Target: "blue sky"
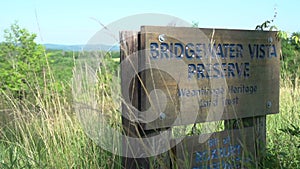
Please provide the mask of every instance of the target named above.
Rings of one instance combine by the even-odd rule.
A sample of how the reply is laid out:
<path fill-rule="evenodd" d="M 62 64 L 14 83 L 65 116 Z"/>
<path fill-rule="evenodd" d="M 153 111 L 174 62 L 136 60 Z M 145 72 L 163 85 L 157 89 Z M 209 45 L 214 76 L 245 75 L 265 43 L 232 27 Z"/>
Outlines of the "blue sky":
<path fill-rule="evenodd" d="M 199 27 L 212 28 L 247 29 L 254 29 L 256 25 L 260 24 L 273 17 L 275 7 L 278 13 L 274 23 L 279 29 L 291 33 L 296 31 L 300 31 L 299 12 L 300 1 L 296 0 L 291 1 L 283 0 L 250 0 L 246 1 L 238 0 L 210 0 L 202 1 L 198 0 L 192 1 L 187 0 L 183 1 L 169 0 L 164 0 L 160 1 L 156 0 L 145 1 L 141 0 L 124 0 L 120 1 L 114 0 L 54 0 L 3 0 L 0 4 L 0 41 L 3 41 L 3 31 L 11 25 L 14 21 L 18 21 L 19 25 L 38 35 L 37 40 L 38 43 L 73 44 L 84 44 L 98 31 L 102 28 L 96 21 L 90 18 L 95 18 L 106 25 L 127 16 L 144 13 L 157 13 L 166 14 L 178 17 L 188 22 L 195 21 L 199 23 Z"/>

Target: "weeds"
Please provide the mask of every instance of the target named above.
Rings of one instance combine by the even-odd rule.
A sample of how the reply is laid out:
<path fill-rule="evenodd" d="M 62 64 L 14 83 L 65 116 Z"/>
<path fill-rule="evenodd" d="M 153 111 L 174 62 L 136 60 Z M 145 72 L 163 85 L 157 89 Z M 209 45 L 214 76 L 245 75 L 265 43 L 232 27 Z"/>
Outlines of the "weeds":
<path fill-rule="evenodd" d="M 71 99 L 67 98 L 69 93 L 59 91 L 70 91 L 69 86 L 63 86 L 65 90 L 59 90 L 52 84 L 56 83 L 52 76 L 44 75 L 50 78 L 45 85 L 42 90 L 37 90 L 30 100 L 35 101 L 22 100 L 15 98 L 6 91 L 1 91 L 1 100 L 3 107 L 8 110 L 2 113 L 11 113 L 10 118 L 1 126 L 0 137 L 0 168 L 89 168 L 120 168 L 120 158 L 102 149 L 86 135 L 74 112 Z M 37 86 L 31 86 L 31 88 L 40 88 Z"/>
<path fill-rule="evenodd" d="M 287 81 L 281 81 L 280 96 L 280 114 L 267 116 L 267 146 L 268 150 L 266 158 L 266 167 L 271 168 L 300 168 L 300 152 L 299 143 L 300 139 L 299 135 L 300 117 L 300 102 L 298 101 L 300 97 L 299 86 L 294 90 L 294 86 Z"/>
<path fill-rule="evenodd" d="M 54 84 L 57 83 L 52 76 L 44 75 L 52 80 L 45 82 L 46 87 L 40 88 L 37 86 L 31 86 L 36 92 L 30 100 L 21 100 L 15 98 L 6 91 L 1 91 L 1 105 L 10 115 L 6 123 L 2 124 L 0 134 L 0 168 L 106 168 L 121 168 L 121 158 L 104 150 L 87 136 L 74 112 L 71 99 L 69 99 L 70 93 L 70 85 L 59 85 L 59 91 Z M 271 115 L 267 116 L 267 149 L 265 166 L 268 168 L 300 168 L 300 147 L 299 143 L 300 139 L 300 100 L 300 87 L 290 83 L 288 79 L 281 82 L 280 95 L 280 113 L 276 115 Z M 112 73 L 118 66 L 108 55 L 106 60 L 102 63 L 106 67 L 102 67 L 98 79 L 102 84 L 98 86 L 97 93 L 98 91 L 100 96 L 98 101 L 100 105 L 104 102 L 114 102 L 110 96 L 113 90 L 120 90 L 115 88 L 116 84 L 112 84 Z M 120 116 L 116 105 L 109 103 L 101 108 L 107 112 L 107 116 L 112 119 L 109 124 L 120 129 Z M 198 127 L 194 132 L 200 132 L 201 128 Z M 190 131 L 194 130 L 191 125 Z"/>

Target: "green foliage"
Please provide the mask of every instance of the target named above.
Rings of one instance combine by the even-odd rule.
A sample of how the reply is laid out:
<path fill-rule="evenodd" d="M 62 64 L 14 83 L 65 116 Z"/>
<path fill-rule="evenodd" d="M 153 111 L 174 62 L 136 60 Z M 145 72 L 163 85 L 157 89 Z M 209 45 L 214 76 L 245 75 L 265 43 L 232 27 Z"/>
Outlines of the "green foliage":
<path fill-rule="evenodd" d="M 61 80 L 67 83 L 69 74 L 66 70 L 73 68 L 73 54 L 60 51 L 48 51 L 50 65 L 46 71 L 49 74 L 53 74 L 54 78 L 47 81 L 46 88 L 39 88 L 38 94 L 33 96 L 38 104 L 34 109 L 30 105 L 34 103 L 26 99 L 21 101 L 15 97 L 11 97 L 5 90 L 0 93 L 0 101 L 7 103 L 5 108 L 11 111 L 11 120 L 1 127 L 0 134 L 0 168 L 92 168 L 109 168 L 116 169 L 120 168 L 120 157 L 112 154 L 102 149 L 96 142 L 92 141 L 84 131 L 81 124 L 74 112 L 72 101 L 67 99 L 69 93 L 69 89 L 63 88 L 60 92 L 59 86 L 53 83 Z M 118 64 L 111 57 L 110 53 L 107 54 L 102 61 L 102 72 L 99 72 L 99 77 L 103 77 L 107 81 L 101 81 L 102 84 L 107 86 L 105 90 L 110 90 L 107 83 L 111 82 L 111 75 L 115 70 Z M 113 105 L 107 107 L 109 103 L 107 98 L 105 107 L 111 111 L 105 113 L 111 116 Z M 53 71 L 57 72 L 62 71 L 60 76 L 56 76 Z M 69 67 L 62 70 L 62 64 L 66 64 L 65 67 Z M 113 118 L 110 118 L 113 122 Z M 107 141 L 110 142 L 109 138 Z M 84 54 L 89 55 L 89 53 Z"/>
<path fill-rule="evenodd" d="M 40 96 L 38 99 L 42 101 L 39 110 L 29 109 L 27 103 L 22 103 L 13 98 L 3 98 L 11 103 L 9 108 L 13 111 L 14 119 L 4 126 L 1 126 L 0 135 L 0 168 L 6 169 L 19 168 L 96 168 L 117 168 L 120 161 L 118 157 L 102 149 L 85 134 L 80 123 L 77 118 L 72 112 L 72 107 L 71 102 L 62 101 L 64 96 L 58 93 L 52 93 L 53 97 L 50 99 Z M 50 90 L 55 92 L 55 89 Z"/>
<path fill-rule="evenodd" d="M 73 75 L 72 71 L 76 59 L 83 55 L 89 55 L 90 53 L 55 51 L 48 51 L 45 55 L 43 47 L 33 42 L 36 36 L 14 24 L 5 34 L 5 41 L 0 46 L 0 70 L 1 86 L 0 100 L 8 105 L 7 109 L 11 110 L 12 118 L 6 126 L 1 126 L 0 135 L 0 168 L 120 168 L 120 158 L 102 149 L 86 135 L 72 108 L 72 101 L 67 99 L 71 89 L 66 87 Z M 294 33 L 290 36 L 285 32 L 279 32 L 278 37 L 282 39 L 281 78 L 282 76 L 280 99 L 280 114 L 267 117 L 267 143 L 266 168 L 300 168 L 300 149 L 299 145 L 300 139 L 299 132 L 300 121 L 299 86 L 297 82 L 300 73 L 299 68 L 300 61 L 299 56 L 299 33 Z M 110 121 L 110 125 L 120 124 L 120 117 L 112 117 L 118 106 L 112 104 L 112 92 L 121 93 L 114 87 L 121 83 L 114 84 L 113 76 L 117 73 L 119 52 L 109 52 L 104 54 L 100 52 L 99 55 L 103 56 L 98 73 L 99 88 L 97 92 L 100 97 L 99 102 L 104 102 L 102 110 L 107 110 Z M 34 84 L 37 94 L 33 96 L 37 101 L 38 105 L 34 109 L 28 105 L 34 104 L 26 98 L 20 99 L 8 96 L 12 90 L 14 95 L 30 91 Z M 46 59 L 48 55 L 49 67 L 46 67 Z M 269 27 L 268 22 L 261 27 Z M 201 126 L 197 126 L 196 131 L 201 130 Z M 50 73 L 52 79 L 46 80 Z"/>
<path fill-rule="evenodd" d="M 289 36 L 288 38 L 288 33 L 284 31 L 278 31 L 277 36 L 279 39 L 284 40 L 288 40 Z"/>
<path fill-rule="evenodd" d="M 266 167 L 271 169 L 276 168 L 289 168 L 296 169 L 300 168 L 300 149 L 299 145 L 300 139 L 299 135 L 300 117 L 300 104 L 299 100 L 300 96 L 300 87 L 298 86 L 295 90 L 288 80 L 282 79 L 281 83 L 280 94 L 280 113 L 276 115 L 272 115 L 267 117 L 267 146 L 268 150 L 266 158 Z"/>
<path fill-rule="evenodd" d="M 298 38 L 294 38 L 297 37 L 297 33 L 293 33 L 293 34 L 291 37 L 287 38 L 283 37 L 281 41 L 282 47 L 281 67 L 281 76 L 283 79 L 290 80 L 292 84 L 294 89 L 297 87 L 298 83 L 299 76 L 300 70 L 299 66 L 300 62 L 300 47 L 299 49 L 300 43 L 297 43 L 299 42 L 294 40 Z"/>
<path fill-rule="evenodd" d="M 73 69 L 75 65 L 74 63 L 76 59 L 80 54 L 80 52 L 76 52 L 57 50 L 47 50 L 48 61 L 54 81 L 51 83 L 55 83 L 59 92 L 63 92 L 65 86 L 69 87 L 69 91 L 71 90 L 69 86 L 70 86 L 70 82 L 73 75 Z"/>
<path fill-rule="evenodd" d="M 282 55 L 280 59 L 281 59 L 281 78 L 287 80 L 291 81 L 292 84 L 294 89 L 297 88 L 299 78 L 300 68 L 299 66 L 300 62 L 300 32 L 294 32 L 290 37 L 287 32 L 282 31 L 278 31 L 277 36 L 281 41 L 282 52 L 281 53 Z M 264 31 L 269 29 L 269 31 L 278 30 L 278 29 L 275 25 L 271 25 L 277 17 L 277 12 L 275 7 L 274 10 L 274 15 L 272 19 L 271 20 L 267 20 L 260 25 L 257 25 L 255 29 L 256 30 Z"/>
<path fill-rule="evenodd" d="M 272 19 L 268 20 L 267 20 L 260 25 L 257 25 L 255 29 L 255 30 L 259 30 L 263 31 L 267 29 L 271 30 L 269 31 L 276 30 L 277 30 L 277 27 L 275 25 L 271 25 L 269 24 L 273 23 L 277 16 L 277 10 L 278 9 L 274 8 L 274 14 Z"/>
<path fill-rule="evenodd" d="M 291 126 L 284 129 L 280 129 L 281 131 L 285 133 L 293 136 L 298 137 L 300 138 L 300 127 L 298 126 L 294 126 L 296 125 L 291 124 Z"/>
<path fill-rule="evenodd" d="M 270 27 L 270 25 L 271 21 L 268 20 L 266 21 L 260 25 L 257 25 L 255 29 L 256 30 L 261 30 L 262 31 Z"/>
<path fill-rule="evenodd" d="M 300 51 L 300 32 L 294 32 L 294 34 L 293 32 L 290 40 L 291 44 L 291 45 L 295 47 L 295 50 Z"/>
<path fill-rule="evenodd" d="M 24 94 L 28 93 L 30 89 L 30 86 L 43 83 L 43 79 L 39 77 L 43 77 L 43 71 L 46 64 L 46 59 L 44 53 L 44 48 L 40 45 L 34 42 L 36 35 L 30 33 L 25 29 L 19 27 L 16 22 L 15 24 L 11 25 L 10 29 L 5 30 L 5 36 L 4 34 L 5 41 L 0 44 L 0 75 L 1 83 L 0 85 L 2 90 L 8 90 L 13 92 L 15 96 L 24 97 Z"/>
<path fill-rule="evenodd" d="M 275 116 L 268 117 L 267 122 L 267 142 L 268 142 L 264 168 L 300 168 L 300 143 L 299 145 L 300 137 L 300 131 L 299 100 L 298 102 L 300 96 L 299 92 L 299 88 L 300 88 L 298 83 L 300 71 L 300 32 L 294 32 L 290 37 L 287 32 L 282 31 L 278 31 L 277 36 L 281 41 L 281 72 L 280 105 L 280 114 Z M 276 17 L 277 13 L 276 11 L 274 17 L 271 21 L 267 21 L 262 24 L 257 26 L 255 30 L 262 30 L 269 29 L 270 31 L 274 30 L 278 30 L 276 26 L 270 26 Z"/>
<path fill-rule="evenodd" d="M 109 53 L 111 56 L 111 58 L 116 59 L 120 59 L 120 53 L 118 52 L 109 52 Z"/>

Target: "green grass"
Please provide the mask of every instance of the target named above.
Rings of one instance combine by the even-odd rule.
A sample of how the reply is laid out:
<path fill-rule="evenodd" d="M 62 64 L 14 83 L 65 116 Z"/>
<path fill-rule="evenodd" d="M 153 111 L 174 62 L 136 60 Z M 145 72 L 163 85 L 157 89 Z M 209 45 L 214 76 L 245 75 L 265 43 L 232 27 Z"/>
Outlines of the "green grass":
<path fill-rule="evenodd" d="M 76 117 L 72 112 L 71 104 L 62 102 L 58 105 L 54 100 L 53 103 L 46 103 L 45 107 L 41 107 L 40 111 L 36 112 L 26 109 L 25 105 L 14 103 L 17 107 L 13 108 L 13 120 L 9 122 L 1 128 L 0 153 L 0 168 L 117 168 L 119 159 L 110 153 L 103 150 L 95 143 L 87 137 Z"/>
<path fill-rule="evenodd" d="M 120 62 L 120 58 L 112 58 L 114 62 Z"/>
<path fill-rule="evenodd" d="M 65 85 L 55 85 L 58 83 L 50 71 L 50 84 L 46 81 L 44 87 L 31 96 L 30 101 L 25 99 L 20 100 L 12 96 L 6 91 L 0 91 L 0 101 L 1 99 L 0 109 L 7 109 L 1 112 L 2 120 L 0 134 L 0 168 L 6 168 L 10 169 L 21 168 L 101 168 L 120 168 L 120 158 L 104 150 L 88 137 L 84 131 L 80 122 L 74 112 L 73 103 L 70 98 L 70 84 L 62 83 Z M 31 86 L 33 88 L 40 88 L 37 86 Z"/>
<path fill-rule="evenodd" d="M 268 147 L 266 166 L 270 168 L 300 168 L 300 129 L 294 129 L 292 125 L 296 126 L 296 128 L 300 126 L 300 87 L 293 89 L 291 83 L 290 85 L 288 80 L 287 82 L 282 82 L 280 90 L 280 113 L 275 115 L 271 115 L 267 116 L 267 149 Z M 285 130 L 287 129 L 293 129 L 295 130 Z M 294 135 L 291 131 L 295 131 Z"/>
<path fill-rule="evenodd" d="M 118 157 L 104 150 L 88 137 L 83 130 L 81 125 L 74 112 L 71 101 L 67 98 L 69 94 L 62 92 L 53 86 L 40 91 L 34 96 L 35 104 L 25 100 L 21 101 L 4 92 L 0 94 L 3 106 L 10 111 L 1 112 L 3 117 L 3 113 L 10 113 L 10 117 L 5 116 L 8 120 L 1 125 L 0 138 L 0 168 L 106 168 L 121 168 L 121 159 Z M 300 126 L 300 87 L 293 88 L 288 80 L 282 80 L 280 91 L 280 113 L 275 115 L 267 115 L 267 143 L 266 168 L 300 168 L 300 135 L 297 135 L 297 126 Z M 103 84 L 101 93 L 103 97 L 112 90 L 108 84 Z M 109 102 L 110 98 L 106 98 L 104 109 L 110 109 L 114 106 Z M 111 77 L 106 74 L 100 78 L 106 81 Z M 71 91 L 67 86 L 63 86 L 65 91 Z M 117 58 L 113 62 L 120 62 Z M 116 125 L 113 121 L 110 125 Z"/>

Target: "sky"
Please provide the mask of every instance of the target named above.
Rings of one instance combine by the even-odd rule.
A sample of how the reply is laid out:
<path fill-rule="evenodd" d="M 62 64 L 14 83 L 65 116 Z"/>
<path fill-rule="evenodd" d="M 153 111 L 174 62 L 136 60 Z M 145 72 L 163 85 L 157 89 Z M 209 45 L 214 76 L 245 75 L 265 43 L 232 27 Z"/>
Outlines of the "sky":
<path fill-rule="evenodd" d="M 154 13 L 170 15 L 177 17 L 189 23 L 197 22 L 199 27 L 208 28 L 245 29 L 255 29 L 256 25 L 272 19 L 276 10 L 277 15 L 273 23 L 279 29 L 290 33 L 300 31 L 299 14 L 300 1 L 296 0 L 210 0 L 203 1 L 199 0 L 192 1 L 188 0 L 183 1 L 169 0 L 103 0 L 50 0 L 2 0 L 0 3 L 0 41 L 3 41 L 4 30 L 10 27 L 16 20 L 20 26 L 38 35 L 36 41 L 43 44 L 47 43 L 71 45 L 80 44 L 86 44 L 95 33 L 103 28 L 98 21 L 105 25 L 111 24 L 125 17 L 146 13 Z M 157 21 L 161 18 L 157 16 Z"/>

